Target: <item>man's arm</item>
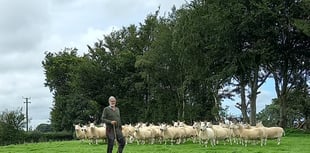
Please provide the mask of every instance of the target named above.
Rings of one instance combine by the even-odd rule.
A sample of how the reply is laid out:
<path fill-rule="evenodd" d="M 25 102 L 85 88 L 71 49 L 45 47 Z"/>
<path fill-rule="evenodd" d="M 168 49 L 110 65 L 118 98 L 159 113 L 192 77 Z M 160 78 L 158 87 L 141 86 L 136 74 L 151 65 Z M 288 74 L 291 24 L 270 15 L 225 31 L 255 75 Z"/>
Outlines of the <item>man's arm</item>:
<path fill-rule="evenodd" d="M 107 124 L 110 123 L 111 125 L 111 121 L 106 118 L 107 117 L 107 113 L 108 113 L 106 108 L 104 108 L 101 118 L 102 122 Z"/>

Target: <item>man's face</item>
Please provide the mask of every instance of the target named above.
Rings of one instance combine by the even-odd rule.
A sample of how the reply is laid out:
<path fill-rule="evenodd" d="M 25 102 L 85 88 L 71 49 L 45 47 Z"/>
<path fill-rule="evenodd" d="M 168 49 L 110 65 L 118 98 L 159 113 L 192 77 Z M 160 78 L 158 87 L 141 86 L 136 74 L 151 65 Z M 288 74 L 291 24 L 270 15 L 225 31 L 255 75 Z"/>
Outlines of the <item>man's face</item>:
<path fill-rule="evenodd" d="M 115 98 L 111 98 L 109 101 L 110 106 L 115 106 L 116 104 L 116 99 Z"/>

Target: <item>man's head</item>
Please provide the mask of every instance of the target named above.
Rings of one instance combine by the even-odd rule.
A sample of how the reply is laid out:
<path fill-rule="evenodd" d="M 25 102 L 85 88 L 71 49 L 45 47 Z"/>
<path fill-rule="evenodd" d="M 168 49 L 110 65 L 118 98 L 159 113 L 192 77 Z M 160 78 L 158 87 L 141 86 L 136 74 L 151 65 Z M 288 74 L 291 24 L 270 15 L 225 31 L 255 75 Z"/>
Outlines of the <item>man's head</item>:
<path fill-rule="evenodd" d="M 113 107 L 116 105 L 116 98 L 114 96 L 110 96 L 109 99 L 109 105 Z"/>

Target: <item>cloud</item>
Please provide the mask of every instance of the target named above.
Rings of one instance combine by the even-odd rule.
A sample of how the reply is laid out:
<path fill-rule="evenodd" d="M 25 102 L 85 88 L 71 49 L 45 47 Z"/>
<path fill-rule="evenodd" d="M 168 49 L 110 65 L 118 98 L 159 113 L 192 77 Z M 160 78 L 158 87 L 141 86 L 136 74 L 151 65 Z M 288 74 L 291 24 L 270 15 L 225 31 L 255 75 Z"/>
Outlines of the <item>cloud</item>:
<path fill-rule="evenodd" d="M 0 38 L 0 49 L 1 53 L 10 51 L 11 52 L 18 52 L 22 51 L 24 52 L 29 51 L 41 41 L 47 26 L 48 22 L 48 14 L 46 10 L 47 4 L 43 1 L 38 0 L 22 1 L 2 0 L 0 3 L 0 12 L 1 16 L 0 21 L 0 32 L 2 36 Z"/>
<path fill-rule="evenodd" d="M 44 70 L 41 63 L 44 59 L 46 51 L 53 52 L 57 52 L 61 51 L 66 47 L 76 47 L 82 53 L 87 51 L 86 45 L 92 45 L 99 39 L 103 39 L 103 34 L 108 34 L 112 31 L 131 24 L 137 24 L 144 21 L 147 14 L 154 13 L 160 5 L 162 12 L 170 11 L 173 4 L 179 6 L 186 1 L 176 0 L 151 0 L 147 1 L 143 0 L 135 0 L 137 1 L 127 0 L 118 1 L 110 0 L 52 0 L 48 1 L 40 0 L 29 0 L 25 1 L 15 0 L 1 0 L 0 3 L 0 68 L 0 112 L 7 110 L 15 110 L 22 107 L 25 112 L 25 105 L 23 97 L 31 97 L 29 107 L 29 118 L 31 118 L 30 126 L 34 128 L 41 123 L 48 123 L 53 102 L 53 97 L 48 88 L 44 86 L 45 79 Z"/>

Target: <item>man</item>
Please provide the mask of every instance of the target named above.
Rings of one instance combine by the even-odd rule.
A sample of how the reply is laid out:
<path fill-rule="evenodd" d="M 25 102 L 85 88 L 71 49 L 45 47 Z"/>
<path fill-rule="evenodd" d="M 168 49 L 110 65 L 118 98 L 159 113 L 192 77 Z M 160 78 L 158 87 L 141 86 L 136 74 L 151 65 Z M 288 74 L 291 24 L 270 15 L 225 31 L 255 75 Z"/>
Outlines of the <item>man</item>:
<path fill-rule="evenodd" d="M 123 137 L 122 130 L 122 126 L 119 108 L 117 107 L 116 106 L 116 99 L 114 96 L 110 96 L 108 100 L 109 102 L 109 106 L 105 107 L 103 110 L 102 116 L 102 120 L 106 125 L 106 133 L 108 141 L 107 152 L 108 153 L 112 153 L 115 138 L 115 136 L 118 143 L 118 153 L 122 153 L 123 149 L 125 145 L 125 138 Z"/>

